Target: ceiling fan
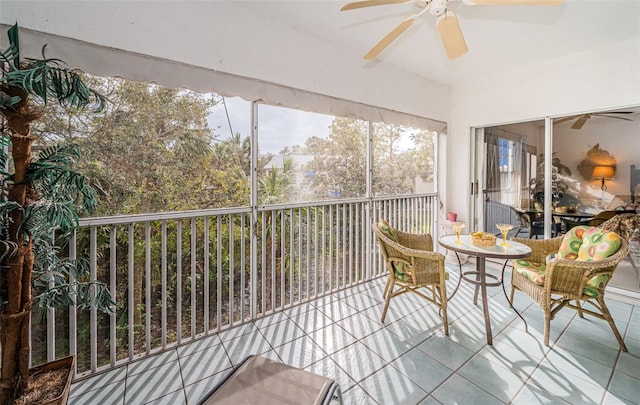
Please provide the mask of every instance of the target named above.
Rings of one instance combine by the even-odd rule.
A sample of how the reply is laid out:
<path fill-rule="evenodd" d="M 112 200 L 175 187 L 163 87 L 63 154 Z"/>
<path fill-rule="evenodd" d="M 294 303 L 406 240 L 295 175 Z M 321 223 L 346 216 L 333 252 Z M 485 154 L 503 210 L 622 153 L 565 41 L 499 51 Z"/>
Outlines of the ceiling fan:
<path fill-rule="evenodd" d="M 361 0 L 346 4 L 340 11 L 344 11 L 375 6 L 395 4 L 414 4 L 420 11 L 406 19 L 390 32 L 365 55 L 363 59 L 373 59 L 406 30 L 420 17 L 426 12 L 437 17 L 436 24 L 445 50 L 449 59 L 453 59 L 465 54 L 468 50 L 463 34 L 455 14 L 447 8 L 450 3 L 456 0 Z M 560 5 L 564 0 L 462 0 L 465 5 Z"/>
<path fill-rule="evenodd" d="M 554 125 L 563 123 L 568 121 L 575 120 L 575 122 L 571 125 L 571 129 L 579 130 L 585 125 L 588 120 L 595 116 L 610 118 L 628 121 L 633 121 L 632 119 L 619 116 L 613 114 L 620 114 L 624 115 L 633 113 L 633 111 L 622 111 L 620 112 L 591 113 L 590 113 L 569 117 L 556 120 L 553 121 Z"/>

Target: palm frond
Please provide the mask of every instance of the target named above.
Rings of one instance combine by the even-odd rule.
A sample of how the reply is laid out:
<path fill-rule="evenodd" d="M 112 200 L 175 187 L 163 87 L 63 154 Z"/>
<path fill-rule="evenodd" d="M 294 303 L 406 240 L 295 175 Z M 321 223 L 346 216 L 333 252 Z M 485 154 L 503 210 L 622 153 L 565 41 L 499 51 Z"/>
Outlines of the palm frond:
<path fill-rule="evenodd" d="M 42 49 L 43 59 L 29 59 L 27 65 L 18 69 L 5 72 L 1 80 L 12 86 L 18 87 L 40 97 L 46 105 L 50 98 L 55 98 L 62 106 L 80 108 L 93 107 L 93 112 L 101 112 L 106 107 L 107 98 L 86 84 L 77 70 L 68 68 L 65 63 L 58 59 L 45 58 L 46 45 Z"/>
<path fill-rule="evenodd" d="M 9 175 L 6 171 L 8 161 L 10 156 L 8 152 L 8 147 L 11 143 L 10 136 L 1 133 L 0 138 L 0 174 L 5 175 Z"/>
<path fill-rule="evenodd" d="M 58 228 L 65 233 L 77 227 L 79 218 L 74 207 L 74 203 L 72 200 L 62 201 L 51 201 L 42 198 L 24 208 L 23 221 L 20 225 L 21 230 L 32 236 L 39 236 Z"/>
<path fill-rule="evenodd" d="M 40 238 L 46 243 L 54 244 L 51 238 L 54 229 L 68 237 L 77 226 L 79 217 L 78 208 L 89 211 L 96 207 L 96 192 L 83 174 L 73 170 L 74 163 L 79 159 L 81 155 L 79 146 L 72 144 L 63 144 L 55 146 L 47 147 L 38 154 L 38 158 L 30 162 L 27 174 L 27 182 L 33 187 L 38 199 L 24 207 L 20 229 L 27 235 L 31 236 L 35 244 Z M 0 203 L 0 215 L 4 206 Z M 64 242 L 65 238 L 61 238 L 60 243 Z M 12 207 L 6 206 L 6 211 Z"/>
<path fill-rule="evenodd" d="M 3 222 L 6 220 L 8 221 L 9 219 L 9 214 L 15 210 L 23 210 L 22 206 L 18 203 L 14 201 L 2 201 L 4 202 L 0 202 L 0 221 Z"/>
<path fill-rule="evenodd" d="M 38 160 L 31 162 L 29 167 L 28 178 L 41 196 L 49 201 L 66 203 L 70 198 L 80 204 L 80 208 L 90 212 L 96 205 L 96 191 L 89 183 L 84 175 L 71 169 L 75 162 L 81 158 L 80 146 L 73 144 L 63 144 L 46 148 L 39 153 Z"/>
<path fill-rule="evenodd" d="M 19 38 L 18 32 L 19 32 L 17 23 L 10 27 L 7 33 L 10 43 L 8 48 L 4 51 L 0 53 L 0 61 L 1 61 L 10 65 L 12 69 L 19 69 L 20 63 Z"/>
<path fill-rule="evenodd" d="M 81 153 L 79 145 L 75 144 L 62 143 L 44 148 L 38 154 L 38 161 L 42 162 L 51 161 L 61 161 L 70 163 L 80 158 L 81 157 Z"/>
<path fill-rule="evenodd" d="M 13 106 L 21 101 L 21 97 L 17 96 L 10 96 L 6 93 L 2 91 L 0 91 L 0 108 L 12 110 L 15 110 Z"/>
<path fill-rule="evenodd" d="M 0 240 L 0 262 L 2 262 L 6 259 L 10 258 L 14 256 L 18 249 L 18 245 L 14 242 L 5 240 Z"/>
<path fill-rule="evenodd" d="M 108 289 L 103 283 L 96 281 L 91 281 L 80 275 L 89 274 L 87 261 L 75 261 L 67 260 L 65 264 L 56 263 L 56 271 L 39 273 L 34 281 L 35 299 L 39 307 L 45 308 L 49 307 L 60 308 L 76 305 L 79 310 L 86 310 L 94 307 L 103 312 L 110 313 L 114 312 L 115 304 Z M 75 297 L 75 302 L 71 297 Z"/>

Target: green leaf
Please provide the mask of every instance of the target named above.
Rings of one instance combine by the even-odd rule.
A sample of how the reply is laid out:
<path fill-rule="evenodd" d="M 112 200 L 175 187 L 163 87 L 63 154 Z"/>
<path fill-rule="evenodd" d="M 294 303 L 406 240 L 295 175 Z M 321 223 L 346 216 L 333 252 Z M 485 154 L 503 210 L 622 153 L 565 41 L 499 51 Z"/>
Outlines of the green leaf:
<path fill-rule="evenodd" d="M 21 101 L 21 97 L 17 96 L 12 97 L 2 91 L 0 91 L 0 108 L 8 109 L 12 109 L 13 106 Z"/>
<path fill-rule="evenodd" d="M 19 37 L 19 31 L 17 23 L 10 27 L 7 32 L 10 44 L 8 48 L 4 52 L 0 52 L 0 61 L 7 63 L 15 70 L 19 69 L 20 65 Z"/>
<path fill-rule="evenodd" d="M 19 69 L 5 72 L 1 80 L 12 86 L 19 87 L 40 98 L 46 105 L 51 97 L 63 106 L 83 109 L 89 107 L 93 108 L 93 112 L 102 112 L 106 106 L 107 101 L 106 97 L 88 86 L 77 71 L 69 68 L 61 61 L 57 59 L 47 59 L 43 57 L 43 59 L 29 59 L 28 65 Z M 44 57 L 45 44 L 42 51 Z"/>

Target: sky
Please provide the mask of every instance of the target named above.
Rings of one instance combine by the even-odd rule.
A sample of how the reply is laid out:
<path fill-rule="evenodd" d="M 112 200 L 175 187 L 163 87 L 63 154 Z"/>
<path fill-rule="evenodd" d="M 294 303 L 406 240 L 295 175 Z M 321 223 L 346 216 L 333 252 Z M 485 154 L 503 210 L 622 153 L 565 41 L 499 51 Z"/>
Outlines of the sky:
<path fill-rule="evenodd" d="M 307 112 L 288 108 L 265 105 L 259 105 L 258 110 L 259 146 L 260 154 L 272 153 L 277 154 L 286 147 L 297 145 L 304 146 L 306 139 L 311 136 L 326 138 L 328 135 L 333 116 Z M 243 138 L 251 136 L 251 103 L 238 97 L 225 97 L 225 101 L 229 115 L 229 119 L 233 133 L 240 133 Z M 220 103 L 212 111 L 209 120 L 211 126 L 221 139 L 228 139 L 231 133 L 224 109 L 224 105 Z"/>
<path fill-rule="evenodd" d="M 278 154 L 286 147 L 290 148 L 295 145 L 304 146 L 307 138 L 314 136 L 327 139 L 334 116 L 309 112 L 278 106 L 259 104 L 258 109 L 258 132 L 259 154 Z M 228 122 L 222 102 L 212 109 L 209 119 L 209 123 L 215 134 L 221 139 L 228 139 L 231 134 L 229 122 L 234 133 L 240 133 L 243 139 L 251 136 L 251 103 L 238 97 L 224 97 L 229 116 Z M 397 146 L 399 151 L 405 151 L 415 147 L 410 135 L 419 130 L 407 128 Z"/>

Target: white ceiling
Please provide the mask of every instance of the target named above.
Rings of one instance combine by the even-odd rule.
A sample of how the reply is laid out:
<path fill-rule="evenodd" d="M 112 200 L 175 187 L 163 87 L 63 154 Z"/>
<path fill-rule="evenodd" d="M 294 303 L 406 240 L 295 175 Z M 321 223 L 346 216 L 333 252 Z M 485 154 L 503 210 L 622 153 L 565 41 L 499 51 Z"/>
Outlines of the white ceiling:
<path fill-rule="evenodd" d="M 513 5 L 469 6 L 458 0 L 450 0 L 448 8 L 457 14 L 469 49 L 468 53 L 454 60 L 448 60 L 440 42 L 435 25 L 435 17 L 426 13 L 373 61 L 362 61 L 363 69 L 372 69 L 381 61 L 440 83 L 452 85 L 472 78 L 496 74 L 539 63 L 640 36 L 640 0 L 567 0 L 559 6 L 524 6 Z M 404 19 L 420 10 L 413 4 L 401 4 L 378 6 L 341 12 L 340 7 L 350 1 L 322 0 L 244 0 L 236 4 L 325 40 L 358 56 L 362 56 Z"/>

